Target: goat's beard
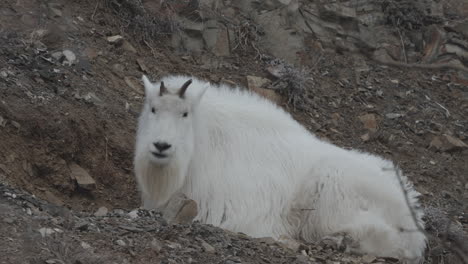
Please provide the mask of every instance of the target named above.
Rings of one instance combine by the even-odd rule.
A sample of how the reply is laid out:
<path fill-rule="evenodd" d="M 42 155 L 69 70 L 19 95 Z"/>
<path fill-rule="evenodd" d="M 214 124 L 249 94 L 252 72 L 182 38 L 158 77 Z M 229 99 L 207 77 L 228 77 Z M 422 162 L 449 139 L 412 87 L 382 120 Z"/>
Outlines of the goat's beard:
<path fill-rule="evenodd" d="M 135 172 L 140 191 L 141 191 L 143 206 L 146 209 L 155 209 L 167 203 L 171 196 L 182 188 L 185 182 L 185 179 L 188 168 L 188 161 L 182 160 L 176 155 L 172 155 L 166 164 L 155 163 L 152 157 L 150 161 L 147 156 L 141 160 L 136 159 L 135 166 Z"/>

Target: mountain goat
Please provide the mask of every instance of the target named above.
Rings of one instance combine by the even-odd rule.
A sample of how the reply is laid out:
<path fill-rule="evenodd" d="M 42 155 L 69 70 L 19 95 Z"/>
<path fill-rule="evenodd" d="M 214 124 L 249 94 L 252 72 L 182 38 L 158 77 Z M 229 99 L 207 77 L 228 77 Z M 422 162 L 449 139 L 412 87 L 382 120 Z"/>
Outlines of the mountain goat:
<path fill-rule="evenodd" d="M 407 179 L 402 175 L 404 192 L 393 163 L 377 156 L 352 150 L 347 150 L 321 140 L 307 130 L 282 109 L 269 101 L 249 91 L 223 85 L 215 86 L 196 78 L 182 75 L 167 76 L 153 84 L 144 74 L 142 78 L 145 88 L 145 100 L 138 122 L 134 163 L 135 173 L 144 208 L 153 209 L 165 204 L 175 192 L 181 192 L 197 202 L 199 212 L 195 220 L 237 232 L 242 232 L 254 237 L 269 236 L 275 238 L 283 235 L 308 241 L 317 241 L 326 236 L 339 239 L 345 233 L 354 241 L 347 247 L 353 252 L 400 258 L 412 263 L 417 263 L 422 260 L 426 244 L 426 235 L 418 231 L 405 198 L 405 191 L 411 206 L 418 207 L 418 194 Z M 423 225 L 421 209 L 415 208 L 418 225 Z"/>

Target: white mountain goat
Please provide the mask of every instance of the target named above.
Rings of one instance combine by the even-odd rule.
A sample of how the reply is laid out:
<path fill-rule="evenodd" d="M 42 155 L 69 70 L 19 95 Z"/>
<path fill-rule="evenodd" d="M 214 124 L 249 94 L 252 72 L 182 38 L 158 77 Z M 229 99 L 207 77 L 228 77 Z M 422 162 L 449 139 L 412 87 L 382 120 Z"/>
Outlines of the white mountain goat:
<path fill-rule="evenodd" d="M 308 241 L 317 241 L 326 236 L 339 239 L 344 233 L 353 240 L 347 247 L 354 252 L 401 258 L 412 264 L 422 261 L 427 239 L 417 228 L 413 219 L 393 163 L 376 156 L 352 150 L 346 150 L 321 140 L 307 130 L 282 109 L 269 101 L 249 91 L 223 85 L 215 86 L 194 77 L 176 75 L 165 77 L 153 84 L 143 75 L 146 97 L 139 121 L 134 162 L 136 176 L 144 208 L 153 209 L 165 204 L 174 192 L 181 192 L 198 203 L 198 213 L 195 220 L 252 236 L 278 238 L 283 235 Z M 416 217 L 422 227 L 422 214 L 417 199 L 419 195 L 403 175 L 402 180 L 411 206 L 415 207 Z"/>

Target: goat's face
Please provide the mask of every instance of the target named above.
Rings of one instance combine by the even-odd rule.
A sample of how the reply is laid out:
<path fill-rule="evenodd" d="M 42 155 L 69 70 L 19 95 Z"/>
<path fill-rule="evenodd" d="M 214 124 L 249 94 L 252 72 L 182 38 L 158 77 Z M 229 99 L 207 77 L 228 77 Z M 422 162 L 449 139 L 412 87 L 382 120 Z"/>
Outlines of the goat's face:
<path fill-rule="evenodd" d="M 196 96 L 191 96 L 184 94 L 192 80 L 188 80 L 180 87 L 166 87 L 164 83 L 152 83 L 143 75 L 143 81 L 145 85 L 145 104 L 143 108 L 139 126 L 139 141 L 137 144 L 144 155 L 148 155 L 148 160 L 159 166 L 164 166 L 171 163 L 171 161 L 183 158 L 189 158 L 193 150 L 194 141 L 193 128 L 193 121 L 192 114 L 201 97 L 203 92 Z"/>

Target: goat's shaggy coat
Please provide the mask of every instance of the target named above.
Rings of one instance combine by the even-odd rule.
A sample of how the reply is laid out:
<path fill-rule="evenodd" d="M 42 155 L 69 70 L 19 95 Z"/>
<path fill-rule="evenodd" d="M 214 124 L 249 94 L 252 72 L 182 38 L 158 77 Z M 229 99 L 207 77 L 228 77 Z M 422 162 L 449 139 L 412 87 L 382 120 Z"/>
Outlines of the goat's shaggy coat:
<path fill-rule="evenodd" d="M 134 162 L 136 175 L 144 206 L 148 208 L 156 208 L 166 203 L 173 193 L 180 191 L 197 202 L 199 212 L 196 220 L 256 237 L 270 236 L 276 238 L 282 235 L 313 241 L 341 232 L 349 235 L 355 241 L 348 247 L 355 252 L 402 258 L 415 263 L 422 259 L 427 239 L 417 228 L 412 218 L 392 162 L 370 154 L 340 148 L 317 138 L 297 122 L 286 112 L 269 101 L 251 92 L 232 87 L 212 85 L 196 78 L 186 76 L 168 76 L 153 84 L 143 75 L 146 92 L 146 99 L 139 121 Z M 403 175 L 402 178 L 411 206 L 418 207 L 417 193 Z M 182 97 L 176 93 L 190 77 L 193 81 Z M 155 146 L 156 142 L 163 142 L 171 148 L 159 152 Z M 421 210 L 415 209 L 419 224 L 423 226 Z"/>

